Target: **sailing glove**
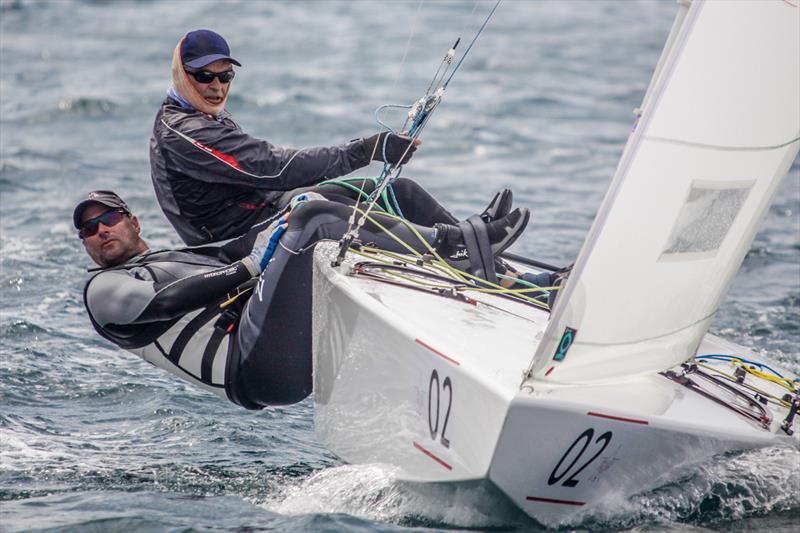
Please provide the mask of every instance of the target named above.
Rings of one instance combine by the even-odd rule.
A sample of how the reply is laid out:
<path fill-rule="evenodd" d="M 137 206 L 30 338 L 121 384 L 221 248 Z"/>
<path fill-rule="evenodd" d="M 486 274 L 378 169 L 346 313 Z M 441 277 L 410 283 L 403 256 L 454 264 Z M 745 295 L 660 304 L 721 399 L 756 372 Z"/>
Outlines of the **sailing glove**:
<path fill-rule="evenodd" d="M 385 162 L 394 165 L 401 164 L 405 164 L 409 161 L 417 147 L 409 137 L 403 136 L 386 131 L 364 139 L 367 152 L 372 155 L 372 160 Z"/>
<path fill-rule="evenodd" d="M 280 238 L 288 225 L 286 220 L 286 216 L 283 216 L 271 224 L 264 230 L 258 233 L 251 251 L 249 255 L 242 260 L 242 262 L 253 277 L 258 276 L 267 266 L 278 244 Z"/>

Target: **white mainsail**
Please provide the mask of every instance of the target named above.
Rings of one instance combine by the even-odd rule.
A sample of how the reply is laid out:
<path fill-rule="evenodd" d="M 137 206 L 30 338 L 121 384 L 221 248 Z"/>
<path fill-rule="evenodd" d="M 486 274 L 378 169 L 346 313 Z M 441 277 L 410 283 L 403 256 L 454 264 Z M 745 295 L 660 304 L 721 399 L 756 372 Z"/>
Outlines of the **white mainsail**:
<path fill-rule="evenodd" d="M 613 180 L 552 315 L 527 376 L 556 383 L 584 383 L 613 380 L 668 369 L 694 354 L 742 261 L 781 181 L 800 148 L 800 9 L 793 0 L 693 1 L 687 13 L 682 8 L 643 103 L 639 124 L 630 137 Z"/>

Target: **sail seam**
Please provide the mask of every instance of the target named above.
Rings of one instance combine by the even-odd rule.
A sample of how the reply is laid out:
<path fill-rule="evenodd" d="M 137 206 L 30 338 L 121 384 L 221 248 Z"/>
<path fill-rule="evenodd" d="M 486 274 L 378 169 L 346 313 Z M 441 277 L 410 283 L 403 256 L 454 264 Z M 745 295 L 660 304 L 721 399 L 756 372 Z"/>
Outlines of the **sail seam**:
<path fill-rule="evenodd" d="M 713 317 L 716 312 L 716 310 L 708 315 L 691 323 L 663 334 L 642 338 L 637 340 L 622 342 L 611 342 L 607 343 L 595 342 L 574 342 L 573 346 L 577 345 L 592 346 L 617 346 L 642 343 L 671 336 L 686 330 L 703 322 Z"/>
<path fill-rule="evenodd" d="M 645 139 L 657 142 L 715 150 L 722 151 L 769 151 L 783 148 L 800 141 L 800 136 L 781 144 L 768 146 L 727 146 L 693 142 L 689 141 L 685 141 L 663 137 L 651 136 L 646 136 Z"/>

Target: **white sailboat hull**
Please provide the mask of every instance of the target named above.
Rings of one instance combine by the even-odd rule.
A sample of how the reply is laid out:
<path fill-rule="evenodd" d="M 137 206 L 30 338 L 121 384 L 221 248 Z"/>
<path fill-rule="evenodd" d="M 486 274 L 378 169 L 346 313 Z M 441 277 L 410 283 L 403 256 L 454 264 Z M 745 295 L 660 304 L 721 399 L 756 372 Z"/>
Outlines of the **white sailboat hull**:
<path fill-rule="evenodd" d="M 482 308 L 397 287 L 348 277 L 329 266 L 334 245 L 320 244 L 316 253 L 314 280 L 314 369 L 315 417 L 317 431 L 334 452 L 350 462 L 387 462 L 401 466 L 403 478 L 421 481 L 467 480 L 486 477 L 505 414 L 520 384 L 522 372 L 530 359 L 529 345 L 533 341 L 531 323 L 518 317 L 502 316 L 509 334 L 488 347 L 484 338 L 495 336 L 498 317 L 486 318 Z M 454 424 L 469 413 L 470 423 Z M 547 315 L 538 311 L 535 319 L 545 322 Z M 424 306 L 425 314 L 419 314 L 418 304 Z"/>
<path fill-rule="evenodd" d="M 707 354 L 747 355 L 747 351 L 707 334 L 709 325 L 743 259 L 780 182 L 800 149 L 799 7 L 789 1 L 695 2 L 681 7 L 612 183 L 552 312 L 484 293 L 465 301 L 399 285 L 403 279 L 350 276 L 353 259 L 336 270 L 330 266 L 336 246 L 317 247 L 314 278 L 314 343 L 316 423 L 319 436 L 346 461 L 392 464 L 402 479 L 417 481 L 489 480 L 529 515 L 548 525 L 561 523 L 602 502 L 626 497 L 654 486 L 680 469 L 721 452 L 785 443 L 798 446 L 797 421 L 786 432 L 781 427 L 796 396 L 795 384 L 777 385 L 776 377 L 741 368 L 742 376 L 731 375 L 730 360 L 692 357 Z M 738 379 L 759 380 L 760 393 Z"/>
<path fill-rule="evenodd" d="M 548 313 L 530 306 L 481 294 L 473 304 L 347 274 L 353 260 L 336 269 L 329 265 L 338 248 L 325 242 L 316 250 L 314 276 L 314 387 L 316 432 L 329 448 L 348 463 L 384 463 L 394 467 L 400 480 L 446 482 L 488 479 L 529 515 L 548 525 L 566 521 L 597 504 L 622 498 L 654 486 L 677 469 L 725 451 L 797 442 L 778 428 L 787 410 L 770 411 L 771 421 L 765 426 L 715 402 L 662 375 L 646 375 L 616 383 L 569 387 L 524 383 L 523 375 L 547 323 Z M 708 335 L 699 353 L 730 353 L 731 346 Z"/>

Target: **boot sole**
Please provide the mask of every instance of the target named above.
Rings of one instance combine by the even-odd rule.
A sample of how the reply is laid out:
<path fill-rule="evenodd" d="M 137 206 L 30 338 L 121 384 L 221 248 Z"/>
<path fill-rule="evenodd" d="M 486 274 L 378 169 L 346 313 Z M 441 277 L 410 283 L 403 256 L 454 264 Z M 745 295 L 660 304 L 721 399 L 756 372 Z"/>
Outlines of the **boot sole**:
<path fill-rule="evenodd" d="M 497 250 L 493 250 L 493 255 L 496 257 L 503 253 L 507 249 L 516 241 L 523 232 L 527 225 L 530 219 L 530 211 L 525 208 L 519 208 L 523 215 L 521 219 L 517 223 L 516 228 L 512 229 L 511 233 L 504 242 L 499 245 Z"/>
<path fill-rule="evenodd" d="M 489 222 L 500 219 L 506 216 L 511 212 L 513 203 L 513 192 L 509 189 L 503 189 L 496 194 L 485 211 L 481 214 L 481 218 L 486 222 Z"/>

